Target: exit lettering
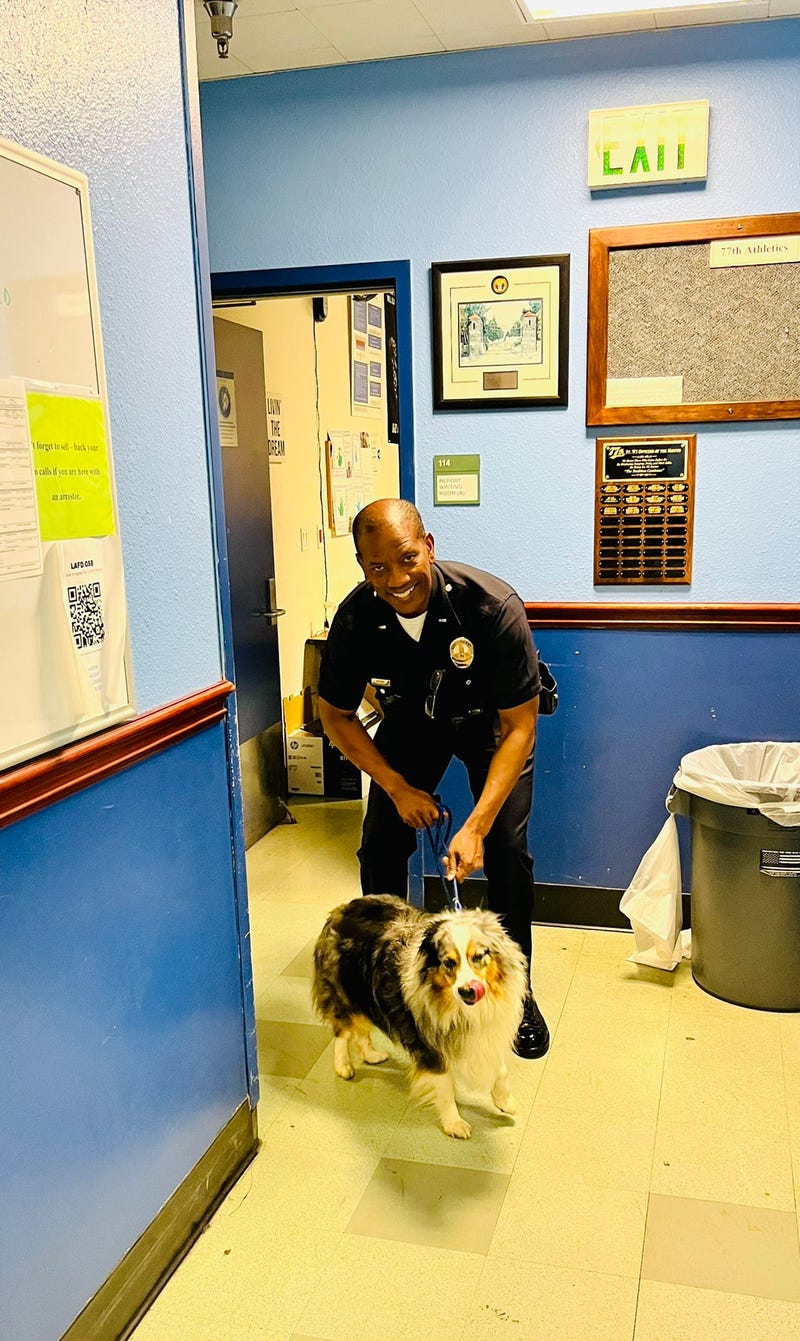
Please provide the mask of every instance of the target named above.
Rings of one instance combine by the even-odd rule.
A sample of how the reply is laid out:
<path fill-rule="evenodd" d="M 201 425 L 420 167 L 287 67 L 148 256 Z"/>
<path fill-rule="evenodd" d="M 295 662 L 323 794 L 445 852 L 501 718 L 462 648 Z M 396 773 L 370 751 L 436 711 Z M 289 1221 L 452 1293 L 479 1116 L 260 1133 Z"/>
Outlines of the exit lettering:
<path fill-rule="evenodd" d="M 682 180 L 698 180 L 705 177 L 707 160 L 708 102 L 697 102 L 592 111 L 589 116 L 589 184 L 590 188 L 635 185 Z"/>
<path fill-rule="evenodd" d="M 679 172 L 685 169 L 686 142 L 678 139 L 671 148 L 671 158 L 674 151 L 674 161 L 667 162 L 667 147 L 664 139 L 656 142 L 654 156 L 651 148 L 649 153 L 647 144 L 643 142 L 636 143 L 630 156 L 629 164 L 619 161 L 623 151 L 617 140 L 605 144 L 603 154 L 603 176 L 619 176 L 626 171 L 632 177 L 639 173 L 645 176 L 655 173 L 665 173 L 673 168 Z"/>

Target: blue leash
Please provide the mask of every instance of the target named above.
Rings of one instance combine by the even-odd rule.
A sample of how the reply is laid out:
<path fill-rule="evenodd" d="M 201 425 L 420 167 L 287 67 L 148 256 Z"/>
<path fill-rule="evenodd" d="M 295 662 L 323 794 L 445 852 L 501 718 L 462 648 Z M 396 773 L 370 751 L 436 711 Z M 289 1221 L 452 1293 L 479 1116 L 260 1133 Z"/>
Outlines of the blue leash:
<path fill-rule="evenodd" d="M 427 837 L 450 911 L 458 913 L 463 910 L 458 894 L 458 884 L 455 878 L 449 883 L 453 886 L 451 891 L 442 869 L 442 859 L 446 856 L 449 839 L 452 827 L 452 814 L 439 797 L 434 797 L 438 807 L 438 815 L 436 821 L 426 828 Z"/>

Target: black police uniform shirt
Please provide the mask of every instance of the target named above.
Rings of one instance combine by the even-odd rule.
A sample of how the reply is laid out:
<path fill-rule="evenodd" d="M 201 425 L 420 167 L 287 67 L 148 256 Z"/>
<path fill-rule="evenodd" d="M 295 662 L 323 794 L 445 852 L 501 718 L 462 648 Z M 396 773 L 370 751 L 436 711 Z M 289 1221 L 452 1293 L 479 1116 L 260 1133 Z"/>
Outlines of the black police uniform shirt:
<path fill-rule="evenodd" d="M 492 575 L 463 564 L 435 561 L 432 566 L 432 592 L 419 642 L 402 628 L 402 618 L 364 582 L 355 587 L 338 607 L 325 642 L 320 673 L 319 695 L 339 710 L 356 711 L 368 684 L 372 685 L 387 722 L 417 728 L 425 722 L 448 732 L 472 724 L 494 730 L 497 710 L 514 708 L 537 696 L 540 690 L 538 658 L 522 601 L 512 587 Z"/>

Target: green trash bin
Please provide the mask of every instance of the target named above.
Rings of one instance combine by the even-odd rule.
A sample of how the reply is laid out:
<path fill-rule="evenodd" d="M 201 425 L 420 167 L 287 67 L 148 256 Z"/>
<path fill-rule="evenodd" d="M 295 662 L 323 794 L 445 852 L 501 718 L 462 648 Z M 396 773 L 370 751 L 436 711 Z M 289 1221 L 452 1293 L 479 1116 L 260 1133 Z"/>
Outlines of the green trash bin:
<path fill-rule="evenodd" d="M 691 880 L 692 974 L 699 986 L 712 995 L 738 1005 L 774 1011 L 800 1011 L 800 827 L 783 827 L 753 809 L 721 804 L 673 787 L 666 801 L 670 812 L 690 816 L 692 845 Z"/>

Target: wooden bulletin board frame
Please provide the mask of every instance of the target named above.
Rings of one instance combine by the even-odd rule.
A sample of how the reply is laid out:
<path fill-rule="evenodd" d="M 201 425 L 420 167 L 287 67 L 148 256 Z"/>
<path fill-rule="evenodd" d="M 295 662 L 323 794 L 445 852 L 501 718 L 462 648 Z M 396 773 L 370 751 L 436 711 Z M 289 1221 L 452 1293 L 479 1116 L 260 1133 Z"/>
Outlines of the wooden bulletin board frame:
<path fill-rule="evenodd" d="M 609 364 L 609 334 L 620 311 L 612 272 L 618 252 L 625 266 L 639 261 L 651 270 L 669 255 L 654 249 L 670 248 L 669 259 L 674 266 L 678 247 L 692 248 L 696 260 L 698 248 L 717 240 L 800 235 L 800 212 L 665 224 L 590 230 L 589 237 L 589 278 L 586 423 L 590 426 L 684 422 L 735 421 L 800 418 L 800 375 L 795 386 L 792 369 L 785 370 L 792 394 L 761 399 L 754 389 L 760 363 L 765 367 L 798 351 L 796 313 L 794 322 L 785 323 L 770 295 L 769 286 L 781 285 L 787 271 L 800 275 L 800 260 L 786 264 L 761 264 L 715 271 L 708 268 L 708 283 L 703 279 L 700 293 L 694 283 L 684 306 L 681 295 L 670 289 L 670 298 L 657 313 L 667 327 L 679 329 L 691 306 L 693 318 L 708 334 L 702 341 L 685 339 L 686 369 L 677 369 L 680 374 L 691 369 L 693 348 L 714 349 L 715 343 L 727 339 L 736 344 L 727 305 L 737 277 L 745 272 L 756 303 L 763 294 L 764 305 L 755 324 L 756 347 L 750 334 L 740 341 L 736 354 L 738 378 L 745 390 L 742 398 L 672 399 L 670 404 L 608 404 L 608 375 L 620 376 Z M 653 330 L 653 303 L 634 301 L 646 298 L 644 283 L 637 294 L 635 283 L 633 307 L 650 336 Z M 651 377 L 655 374 L 647 367 L 640 373 L 625 374 L 633 379 Z M 674 373 L 676 369 L 662 366 L 657 375 Z"/>

